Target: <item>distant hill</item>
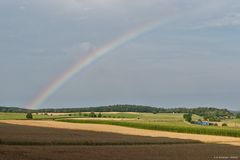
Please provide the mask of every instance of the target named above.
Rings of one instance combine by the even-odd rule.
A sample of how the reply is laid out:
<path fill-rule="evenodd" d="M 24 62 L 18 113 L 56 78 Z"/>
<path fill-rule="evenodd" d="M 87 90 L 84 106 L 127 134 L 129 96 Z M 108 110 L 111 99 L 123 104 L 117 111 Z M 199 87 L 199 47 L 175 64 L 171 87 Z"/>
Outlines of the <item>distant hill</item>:
<path fill-rule="evenodd" d="M 226 109 L 210 108 L 206 107 L 192 108 L 160 108 L 148 106 L 136 105 L 112 105 L 108 106 L 93 107 L 81 108 L 72 108 L 52 109 L 41 109 L 38 111 L 43 112 L 136 112 L 155 113 L 190 113 L 205 117 L 207 119 L 210 117 L 220 117 L 218 118 L 225 117 L 229 117 L 233 116 L 233 113 L 230 111 Z"/>
<path fill-rule="evenodd" d="M 17 113 L 24 112 L 63 112 L 61 113 L 68 112 L 66 113 L 73 112 L 134 112 L 153 113 L 190 113 L 198 115 L 203 117 L 206 119 L 212 118 L 213 119 L 217 119 L 226 117 L 230 117 L 234 115 L 232 112 L 226 109 L 212 108 L 205 107 L 193 108 L 160 108 L 148 106 L 136 105 L 129 105 L 125 104 L 123 105 L 117 104 L 119 105 L 113 105 L 96 107 L 76 108 L 58 108 L 50 109 L 52 108 L 47 109 L 43 109 L 33 110 L 26 109 L 14 107 L 0 107 L 0 112 L 19 112 Z"/>
<path fill-rule="evenodd" d="M 240 111 L 238 110 L 233 110 L 235 111 L 231 110 L 231 113 L 237 114 L 240 113 Z"/>
<path fill-rule="evenodd" d="M 25 113 L 30 111 L 32 110 L 22 108 L 14 107 L 8 107 L 0 106 L 0 112 L 10 112 L 21 113 Z"/>
<path fill-rule="evenodd" d="M 91 111 L 96 112 L 142 112 L 149 113 L 158 112 L 160 108 L 152 107 L 148 106 L 136 105 L 111 105 L 107 106 L 94 107 L 78 108 L 71 108 L 53 109 L 41 109 L 38 111 L 47 112 L 93 112 Z M 163 110 L 165 110 L 164 108 Z"/>

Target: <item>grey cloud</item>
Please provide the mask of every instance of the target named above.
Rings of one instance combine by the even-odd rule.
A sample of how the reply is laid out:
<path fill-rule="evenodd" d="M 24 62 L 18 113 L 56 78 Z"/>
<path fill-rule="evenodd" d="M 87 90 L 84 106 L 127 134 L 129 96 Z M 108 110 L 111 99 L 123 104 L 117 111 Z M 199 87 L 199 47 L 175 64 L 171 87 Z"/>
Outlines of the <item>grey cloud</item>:
<path fill-rule="evenodd" d="M 202 28 L 207 28 L 224 27 L 236 27 L 240 26 L 240 13 L 233 13 L 229 14 L 225 16 L 218 18 L 212 19 L 208 21 L 204 24 L 197 27 L 197 28 L 201 29 Z"/>
<path fill-rule="evenodd" d="M 231 0 L 188 1 L 168 0 L 50 0 L 33 1 L 29 0 L 1 0 L 0 5 L 0 42 L 0 73 L 1 77 L 0 88 L 0 105 L 10 105 L 23 106 L 28 103 L 44 88 L 53 80 L 58 77 L 80 58 L 87 56 L 88 52 L 110 42 L 124 33 L 150 21 L 159 21 L 163 22 L 161 26 L 137 38 L 114 50 L 88 67 L 83 70 L 66 83 L 45 102 L 42 106 L 72 106 L 95 105 L 119 103 L 136 103 L 161 106 L 184 105 L 228 105 L 232 108 L 239 106 L 238 94 L 239 84 L 239 32 L 236 28 L 239 24 L 239 2 Z M 204 30 L 200 29 L 191 29 L 203 25 L 207 26 Z M 219 28 L 224 27 L 226 30 L 212 30 L 213 26 Z M 235 29 L 225 26 L 235 26 Z"/>

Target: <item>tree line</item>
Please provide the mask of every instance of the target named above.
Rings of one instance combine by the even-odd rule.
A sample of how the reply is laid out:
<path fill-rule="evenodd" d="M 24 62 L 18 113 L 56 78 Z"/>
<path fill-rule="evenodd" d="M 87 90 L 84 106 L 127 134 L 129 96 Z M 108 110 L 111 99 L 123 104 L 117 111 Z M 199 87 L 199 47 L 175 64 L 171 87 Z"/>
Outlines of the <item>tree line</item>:
<path fill-rule="evenodd" d="M 210 119 L 215 120 L 223 118 L 229 118 L 234 115 L 232 112 L 227 109 L 211 108 L 207 107 L 189 108 L 162 108 L 147 106 L 140 105 L 116 104 L 118 105 L 114 105 L 95 107 L 75 108 L 51 108 L 45 109 L 31 110 L 22 108 L 12 107 L 0 107 L 0 112 L 13 112 L 22 113 L 31 112 L 35 113 L 40 112 L 52 112 L 52 113 L 56 112 L 60 113 L 81 112 L 132 112 L 151 113 L 155 113 L 153 114 L 160 113 L 186 113 L 195 114 L 201 116 L 205 119 Z"/>

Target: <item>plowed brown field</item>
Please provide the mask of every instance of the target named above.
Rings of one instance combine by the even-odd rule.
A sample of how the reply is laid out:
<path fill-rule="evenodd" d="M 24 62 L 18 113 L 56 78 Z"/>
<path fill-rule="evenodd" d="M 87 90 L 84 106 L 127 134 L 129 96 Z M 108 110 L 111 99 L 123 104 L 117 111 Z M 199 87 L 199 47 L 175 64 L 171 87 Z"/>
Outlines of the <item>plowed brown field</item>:
<path fill-rule="evenodd" d="M 148 130 L 142 129 L 138 129 L 126 127 L 117 126 L 100 124 L 84 124 L 70 123 L 51 121 L 41 121 L 21 120 L 9 120 L 5 121 L 0 121 L 0 122 L 4 123 L 21 125 L 32 126 L 44 127 L 57 128 L 66 129 L 79 130 L 83 130 L 101 132 L 106 132 L 122 134 L 127 135 L 143 136 L 156 137 L 176 138 L 178 139 L 193 140 L 200 141 L 206 143 L 230 144 L 233 145 L 240 146 L 240 138 L 229 137 L 221 136 L 199 135 L 195 134 L 175 133 L 171 132 L 159 131 Z"/>

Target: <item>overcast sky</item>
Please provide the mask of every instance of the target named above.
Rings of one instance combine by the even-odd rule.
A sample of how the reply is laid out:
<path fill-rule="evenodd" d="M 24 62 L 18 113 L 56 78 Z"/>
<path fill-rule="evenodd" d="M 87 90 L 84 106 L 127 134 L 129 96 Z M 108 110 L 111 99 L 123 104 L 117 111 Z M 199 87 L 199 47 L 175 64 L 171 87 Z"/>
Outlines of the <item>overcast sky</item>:
<path fill-rule="evenodd" d="M 116 49 L 82 71 L 66 83 L 44 102 L 41 107 L 72 107 L 95 106 L 113 104 L 140 104 L 161 107 L 191 107 L 204 106 L 227 107 L 231 109 L 240 109 L 240 1 L 234 0 L 38 0 L 0 0 L 0 105 L 24 107 L 37 96 L 39 92 L 75 62 L 78 57 L 86 56 L 91 49 L 100 47 L 126 32 L 148 22 L 157 21 L 163 22 L 158 28 L 140 36 L 135 39 Z"/>

